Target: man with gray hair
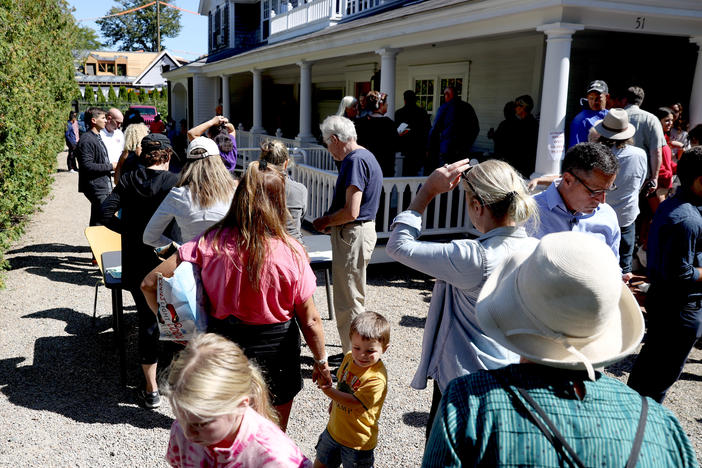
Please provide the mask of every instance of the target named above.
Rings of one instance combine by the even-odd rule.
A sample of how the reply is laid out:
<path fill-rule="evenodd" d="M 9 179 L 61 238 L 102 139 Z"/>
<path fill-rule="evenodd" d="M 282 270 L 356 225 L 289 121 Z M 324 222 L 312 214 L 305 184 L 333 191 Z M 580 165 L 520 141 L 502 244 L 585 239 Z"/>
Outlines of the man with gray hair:
<path fill-rule="evenodd" d="M 373 252 L 377 238 L 375 224 L 382 188 L 382 171 L 374 155 L 356 142 L 357 136 L 353 122 L 345 117 L 337 116 L 328 116 L 320 126 L 324 143 L 335 160 L 340 162 L 339 171 L 331 205 L 326 214 L 314 220 L 313 225 L 317 231 L 331 233 L 332 273 L 334 288 L 333 300 L 343 353 L 345 354 L 351 350 L 349 333 L 351 320 L 357 315 L 365 311 L 366 268 Z"/>

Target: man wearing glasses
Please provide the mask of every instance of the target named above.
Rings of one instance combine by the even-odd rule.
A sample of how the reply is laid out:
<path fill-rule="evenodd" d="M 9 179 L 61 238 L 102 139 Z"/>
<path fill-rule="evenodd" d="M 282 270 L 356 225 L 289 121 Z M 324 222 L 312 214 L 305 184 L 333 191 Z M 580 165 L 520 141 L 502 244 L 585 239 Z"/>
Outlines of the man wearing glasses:
<path fill-rule="evenodd" d="M 366 269 L 376 244 L 375 218 L 379 207 L 383 176 L 381 168 L 373 154 L 356 142 L 357 136 L 353 122 L 342 116 L 331 116 L 326 118 L 320 126 L 324 143 L 335 160 L 340 163 L 337 179 L 331 204 L 325 215 L 313 220 L 313 226 L 319 232 L 330 233 L 332 252 L 332 273 L 334 288 L 333 301 L 343 353 L 341 356 L 330 356 L 330 365 L 339 365 L 344 355 L 351 350 L 349 332 L 352 319 L 357 315 L 365 311 L 366 277 Z"/>
<path fill-rule="evenodd" d="M 539 239 L 549 233 L 565 231 L 577 231 L 584 232 L 597 236 L 609 246 L 619 259 L 620 229 L 615 211 L 606 202 L 606 194 L 615 189 L 614 183 L 619 167 L 617 160 L 609 148 L 599 143 L 580 143 L 568 149 L 562 162 L 562 177 L 556 180 L 544 191 L 534 196 L 539 208 L 540 221 L 537 226 L 531 225 L 528 229 L 531 235 Z"/>

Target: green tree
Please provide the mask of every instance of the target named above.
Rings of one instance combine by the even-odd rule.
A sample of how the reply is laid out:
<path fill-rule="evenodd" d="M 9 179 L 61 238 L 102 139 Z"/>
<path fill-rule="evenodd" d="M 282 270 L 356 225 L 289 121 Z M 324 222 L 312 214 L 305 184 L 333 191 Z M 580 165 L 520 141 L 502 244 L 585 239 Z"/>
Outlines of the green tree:
<path fill-rule="evenodd" d="M 126 87 L 123 85 L 122 84 L 119 88 L 119 99 L 123 101 L 125 101 L 128 99 L 128 95 Z"/>
<path fill-rule="evenodd" d="M 115 92 L 114 87 L 111 85 L 110 85 L 108 90 L 108 94 L 107 98 L 109 102 L 113 103 L 117 101 L 117 96 Z"/>
<path fill-rule="evenodd" d="M 152 6 L 123 15 L 102 19 L 97 21 L 106 40 L 106 46 L 120 45 L 120 49 L 128 51 L 144 49 L 153 52 L 157 51 L 157 4 Z M 164 38 L 177 36 L 181 29 L 180 19 L 181 15 L 178 10 L 161 6 L 160 13 L 161 48 L 165 47 Z M 106 14 L 113 14 L 126 10 L 138 7 L 144 4 L 144 0 L 116 0 L 120 6 L 111 8 Z"/>
<path fill-rule="evenodd" d="M 86 85 L 84 91 L 84 100 L 89 102 L 91 103 L 95 102 L 95 97 L 93 89 L 90 85 Z"/>
<path fill-rule="evenodd" d="M 100 87 L 98 87 L 96 93 L 97 99 L 97 103 L 100 104 L 104 104 L 106 101 L 105 95 Z"/>
<path fill-rule="evenodd" d="M 137 101 L 138 99 L 134 89 L 130 89 L 127 94 L 127 100 L 131 103 L 133 103 Z"/>
<path fill-rule="evenodd" d="M 138 94 L 138 99 L 140 103 L 144 103 L 146 101 L 147 95 L 145 91 L 144 90 L 140 90 Z"/>
<path fill-rule="evenodd" d="M 71 100 L 77 93 L 77 85 L 74 76 L 72 49 L 77 27 L 66 2 L 62 0 L 42 0 L 24 1 L 0 0 L 0 207 L 0 265 L 4 266 L 3 253 L 21 233 L 28 219 L 50 190 L 56 168 L 57 154 L 64 146 L 63 138 Z"/>
<path fill-rule="evenodd" d="M 76 33 L 74 39 L 74 44 L 73 48 L 76 50 L 94 50 L 102 48 L 102 43 L 100 42 L 96 31 L 90 27 L 81 25 L 76 27 Z"/>

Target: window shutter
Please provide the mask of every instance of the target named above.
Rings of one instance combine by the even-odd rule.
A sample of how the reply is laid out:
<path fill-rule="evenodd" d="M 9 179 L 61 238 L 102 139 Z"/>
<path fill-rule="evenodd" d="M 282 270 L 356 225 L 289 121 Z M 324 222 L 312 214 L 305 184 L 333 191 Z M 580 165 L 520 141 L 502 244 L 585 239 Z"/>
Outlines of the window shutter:
<path fill-rule="evenodd" d="M 223 14 L 224 15 L 223 22 L 223 42 L 225 47 L 227 48 L 231 45 L 229 44 L 230 24 L 230 12 L 229 14 L 230 7 L 229 0 L 225 4 Z"/>
<path fill-rule="evenodd" d="M 212 15 L 211 11 L 209 12 L 208 13 L 208 51 L 211 52 L 212 50 Z"/>

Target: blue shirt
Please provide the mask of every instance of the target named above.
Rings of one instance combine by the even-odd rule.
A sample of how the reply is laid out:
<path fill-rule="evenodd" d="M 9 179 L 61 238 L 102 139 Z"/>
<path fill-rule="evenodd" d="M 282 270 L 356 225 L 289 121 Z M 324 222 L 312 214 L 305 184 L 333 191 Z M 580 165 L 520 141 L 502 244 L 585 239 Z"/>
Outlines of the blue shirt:
<path fill-rule="evenodd" d="M 590 109 L 583 109 L 573 120 L 570 127 L 569 142 L 568 148 L 578 143 L 588 142 L 588 135 L 590 130 L 597 121 L 604 119 L 608 112 L 605 108 L 599 111 L 594 111 Z"/>
<path fill-rule="evenodd" d="M 536 239 L 528 237 L 523 227 L 501 227 L 494 229 L 474 240 L 461 239 L 446 243 L 418 241 L 423 218 L 416 212 L 408 210 L 399 214 L 393 222 L 393 229 L 386 248 L 388 255 L 396 261 L 436 278 L 435 284 L 424 330 L 420 363 L 411 384 L 413 388 L 424 389 L 428 378 L 434 379 L 442 392 L 453 378 L 484 369 L 494 369 L 518 362 L 519 356 L 505 348 L 483 333 L 476 316 L 475 307 L 477 298 L 488 276 L 513 252 L 534 249 L 538 243 Z"/>
<path fill-rule="evenodd" d="M 343 208 L 346 203 L 346 189 L 350 186 L 354 186 L 362 191 L 361 207 L 357 221 L 366 221 L 375 220 L 379 205 L 383 177 L 381 168 L 373 154 L 364 148 L 360 148 L 349 153 L 341 162 L 331 205 L 326 214 L 333 213 Z"/>
<path fill-rule="evenodd" d="M 702 266 L 702 216 L 700 212 L 702 200 L 695 200 L 689 195 L 683 192 L 682 187 L 675 195 L 661 203 L 656 212 L 649 233 L 647 255 L 648 276 L 653 284 L 663 283 L 672 287 L 667 291 L 672 294 L 673 290 L 687 294 L 701 295 L 702 291 L 702 285 L 695 283 L 699 278 L 699 272 L 696 268 Z"/>
<path fill-rule="evenodd" d="M 547 234 L 566 231 L 583 232 L 596 236 L 608 245 L 619 260 L 619 247 L 621 234 L 616 214 L 608 204 L 601 204 L 590 214 L 578 213 L 571 213 L 566 206 L 557 188 L 561 179 L 555 181 L 544 191 L 534 196 L 539 208 L 540 222 L 536 228 L 532 222 L 526 229 L 533 237 L 540 239 Z"/>
<path fill-rule="evenodd" d="M 522 409 L 517 410 L 511 396 L 496 379 L 496 375 L 508 382 L 518 382 L 544 410 L 586 466 L 611 467 L 623 467 L 630 454 L 637 428 L 642 405 L 640 394 L 619 381 L 597 372 L 596 382 L 588 380 L 585 372 L 552 368 L 535 364 L 518 364 L 492 371 L 483 371 L 452 380 L 443 396 L 424 454 L 422 467 L 502 466 L 559 467 L 565 466 L 553 446 Z M 685 432 L 672 412 L 648 397 L 648 411 L 645 430 L 637 467 L 698 467 L 696 455 Z M 581 401 L 574 393 L 572 381 L 582 381 L 587 392 Z"/>

